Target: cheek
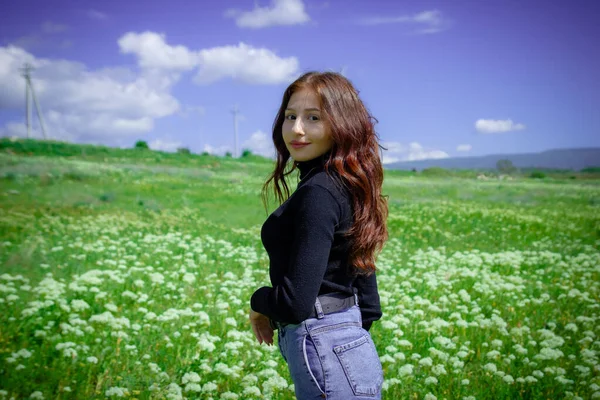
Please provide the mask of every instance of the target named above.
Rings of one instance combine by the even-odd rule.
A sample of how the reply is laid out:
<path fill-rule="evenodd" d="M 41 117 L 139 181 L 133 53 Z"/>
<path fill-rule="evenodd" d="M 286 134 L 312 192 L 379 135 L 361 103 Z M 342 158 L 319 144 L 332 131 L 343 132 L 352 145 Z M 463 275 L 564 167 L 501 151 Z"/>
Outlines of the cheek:
<path fill-rule="evenodd" d="M 316 125 L 307 129 L 307 133 L 310 133 L 312 136 L 321 140 L 327 140 L 331 136 L 323 126 Z"/>
<path fill-rule="evenodd" d="M 282 125 L 282 132 L 290 132 L 292 129 L 293 125 L 291 122 L 293 121 L 285 120 Z"/>

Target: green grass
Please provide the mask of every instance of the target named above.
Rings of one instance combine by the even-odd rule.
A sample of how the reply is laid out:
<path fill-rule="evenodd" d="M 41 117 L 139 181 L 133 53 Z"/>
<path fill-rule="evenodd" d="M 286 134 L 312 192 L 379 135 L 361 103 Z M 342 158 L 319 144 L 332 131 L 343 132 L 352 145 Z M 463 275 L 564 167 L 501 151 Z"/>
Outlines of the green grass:
<path fill-rule="evenodd" d="M 37 397 L 66 399 L 120 397 L 136 398 L 293 399 L 287 367 L 275 347 L 258 346 L 247 321 L 250 294 L 259 286 L 268 284 L 268 258 L 260 242 L 260 228 L 266 217 L 259 191 L 273 164 L 257 156 L 239 159 L 22 141 L 14 142 L 0 140 L 0 319 L 0 399 Z M 389 230 L 390 238 L 378 260 L 380 292 L 384 317 L 370 330 L 383 362 L 385 376 L 384 399 L 429 399 L 600 398 L 600 310 L 600 186 L 597 180 L 555 179 L 478 180 L 476 171 L 441 177 L 386 170 L 384 189 L 390 200 Z"/>

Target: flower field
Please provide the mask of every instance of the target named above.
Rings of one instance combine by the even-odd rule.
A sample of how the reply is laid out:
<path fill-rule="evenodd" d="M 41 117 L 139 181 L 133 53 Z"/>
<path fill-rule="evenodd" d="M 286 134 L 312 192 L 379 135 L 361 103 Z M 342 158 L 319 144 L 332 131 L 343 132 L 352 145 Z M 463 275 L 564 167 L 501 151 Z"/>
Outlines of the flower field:
<path fill-rule="evenodd" d="M 0 163 L 0 361 L 0 399 L 75 399 L 98 398 L 159 399 L 294 399 L 293 388 L 285 364 L 275 346 L 258 345 L 248 324 L 249 298 L 255 288 L 268 283 L 268 259 L 260 241 L 260 227 L 266 215 L 258 194 L 270 165 L 226 159 L 208 166 L 163 166 L 32 157 L 1 154 Z M 389 240 L 378 260 L 378 279 L 384 317 L 370 329 L 385 371 L 384 399 L 600 399 L 600 185 L 598 181 L 480 181 L 464 178 L 439 179 L 407 176 L 387 171 L 383 192 L 389 195 Z"/>

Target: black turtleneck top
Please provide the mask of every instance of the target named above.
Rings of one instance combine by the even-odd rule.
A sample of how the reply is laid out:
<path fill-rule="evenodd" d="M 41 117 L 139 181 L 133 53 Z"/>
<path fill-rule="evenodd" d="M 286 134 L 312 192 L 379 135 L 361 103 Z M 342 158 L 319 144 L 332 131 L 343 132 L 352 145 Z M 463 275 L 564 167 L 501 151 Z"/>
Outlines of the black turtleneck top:
<path fill-rule="evenodd" d="M 351 228 L 353 220 L 351 193 L 342 185 L 340 177 L 333 171 L 325 172 L 324 165 L 328 153 L 312 160 L 298 163 L 301 179 L 295 192 L 276 210 L 268 217 L 261 229 L 261 239 L 270 259 L 270 276 L 272 287 L 261 287 L 251 296 L 251 306 L 253 310 L 279 322 L 297 324 L 308 318 L 314 308 L 316 296 L 340 291 L 351 296 L 356 288 L 364 329 L 369 330 L 373 321 L 378 320 L 382 316 L 375 272 L 369 276 L 356 274 L 348 263 L 350 241 L 342 235 Z"/>

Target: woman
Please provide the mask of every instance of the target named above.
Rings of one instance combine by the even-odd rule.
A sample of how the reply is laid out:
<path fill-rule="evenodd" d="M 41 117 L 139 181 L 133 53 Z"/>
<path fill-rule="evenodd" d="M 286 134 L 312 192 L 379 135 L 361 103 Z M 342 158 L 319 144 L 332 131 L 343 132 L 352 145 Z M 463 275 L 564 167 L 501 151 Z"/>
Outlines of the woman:
<path fill-rule="evenodd" d="M 268 188 L 271 181 L 281 206 L 268 217 L 261 230 L 261 239 L 270 259 L 270 275 L 272 286 L 259 288 L 252 296 L 250 318 L 253 331 L 259 343 L 273 344 L 274 329 L 278 329 L 278 342 L 280 351 L 288 365 L 298 399 L 380 399 L 383 376 L 381 364 L 368 330 L 373 322 L 382 316 L 375 274 L 376 252 L 380 251 L 387 238 L 387 201 L 381 194 L 383 171 L 379 155 L 377 137 L 369 114 L 351 83 L 341 74 L 308 72 L 287 87 L 273 127 L 273 141 L 277 151 L 276 168 L 263 187 L 263 200 L 266 209 Z M 300 169 L 300 182 L 291 197 L 284 177 L 296 169 Z M 284 172 L 290 156 L 294 161 L 292 170 Z"/>

